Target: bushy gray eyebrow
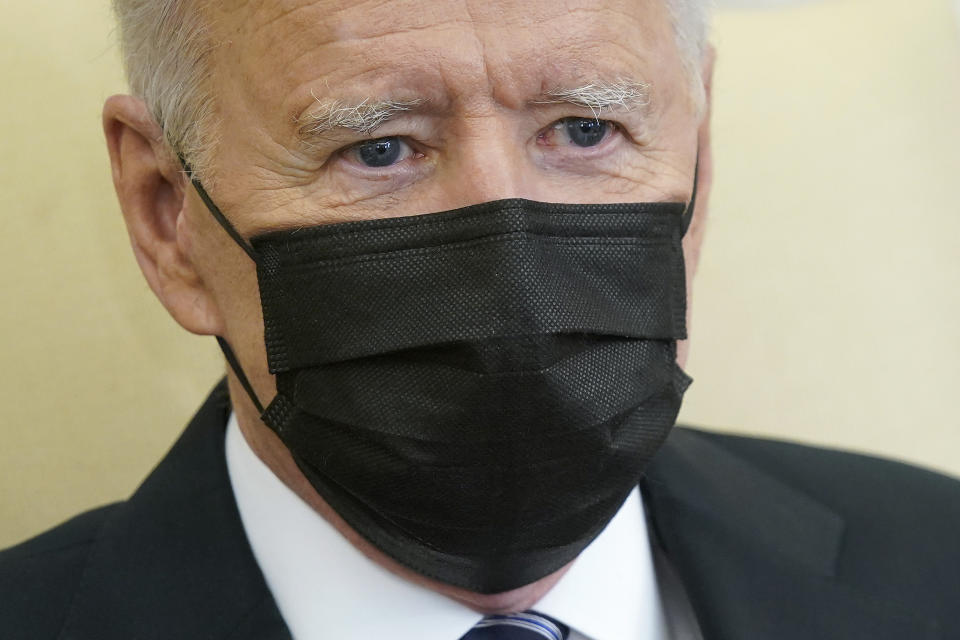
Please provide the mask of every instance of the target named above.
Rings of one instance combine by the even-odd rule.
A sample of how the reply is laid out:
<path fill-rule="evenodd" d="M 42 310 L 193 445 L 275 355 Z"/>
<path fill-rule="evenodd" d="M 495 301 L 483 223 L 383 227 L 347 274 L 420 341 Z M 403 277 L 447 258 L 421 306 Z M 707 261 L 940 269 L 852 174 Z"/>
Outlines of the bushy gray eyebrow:
<path fill-rule="evenodd" d="M 350 104 L 340 100 L 324 101 L 317 99 L 318 106 L 298 120 L 300 137 L 305 140 L 315 139 L 330 131 L 337 129 L 347 129 L 362 134 L 370 134 L 384 123 L 400 113 L 409 111 L 423 104 L 425 99 L 399 100 L 374 100 L 366 99 L 358 103 Z"/>
<path fill-rule="evenodd" d="M 365 99 L 357 103 L 351 103 L 341 100 L 322 100 L 314 95 L 316 107 L 298 119 L 298 133 L 301 140 L 307 143 L 321 139 L 326 133 L 339 129 L 346 129 L 365 135 L 372 133 L 384 123 L 402 113 L 411 111 L 427 102 L 422 98 L 404 100 L 382 99 Z M 568 104 L 589 109 L 596 119 L 604 113 L 619 108 L 625 110 L 646 109 L 650 103 L 650 85 L 642 81 L 619 79 L 612 82 L 595 82 L 573 87 L 556 87 L 546 91 L 528 103 L 533 105 Z"/>
<path fill-rule="evenodd" d="M 635 80 L 619 79 L 610 83 L 596 82 L 569 88 L 559 87 L 546 91 L 538 98 L 532 101 L 533 104 L 555 104 L 566 103 L 589 109 L 596 119 L 605 111 L 620 108 L 625 110 L 646 109 L 650 106 L 650 83 Z"/>

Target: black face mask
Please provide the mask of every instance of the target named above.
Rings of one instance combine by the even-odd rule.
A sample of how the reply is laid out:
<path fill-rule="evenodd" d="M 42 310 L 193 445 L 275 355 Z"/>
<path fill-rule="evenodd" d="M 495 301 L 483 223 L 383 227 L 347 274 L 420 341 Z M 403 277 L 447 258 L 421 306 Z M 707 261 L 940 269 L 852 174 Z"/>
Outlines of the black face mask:
<path fill-rule="evenodd" d="M 264 411 L 227 342 L 219 340 L 228 360 L 267 424 L 280 437 L 313 487 L 351 527 L 391 558 L 425 576 L 479 593 L 498 593 L 536 581 L 569 563 L 601 532 L 629 494 L 674 423 L 689 379 L 676 364 L 676 340 L 685 338 L 685 273 L 681 243 L 694 202 L 590 205 L 547 204 L 517 199 L 490 202 L 447 212 L 344 223 L 266 233 L 245 242 L 195 180 L 195 186 L 213 215 L 256 263 L 264 320 L 269 371 L 276 375 L 278 394 Z"/>

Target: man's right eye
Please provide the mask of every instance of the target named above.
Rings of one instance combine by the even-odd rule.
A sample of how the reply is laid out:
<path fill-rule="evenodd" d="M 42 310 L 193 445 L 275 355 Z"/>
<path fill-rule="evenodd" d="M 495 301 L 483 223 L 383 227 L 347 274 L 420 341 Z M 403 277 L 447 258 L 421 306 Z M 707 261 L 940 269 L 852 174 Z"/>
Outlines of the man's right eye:
<path fill-rule="evenodd" d="M 381 168 L 394 165 L 412 156 L 412 151 L 408 145 L 398 137 L 392 136 L 366 141 L 355 145 L 348 149 L 348 155 L 357 163 L 370 168 Z"/>

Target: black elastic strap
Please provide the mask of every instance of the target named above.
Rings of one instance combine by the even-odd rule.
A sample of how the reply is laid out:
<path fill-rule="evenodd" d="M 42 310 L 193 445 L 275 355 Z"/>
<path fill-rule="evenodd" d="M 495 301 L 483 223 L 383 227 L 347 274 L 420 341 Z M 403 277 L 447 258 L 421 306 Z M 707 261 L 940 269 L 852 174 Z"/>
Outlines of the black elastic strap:
<path fill-rule="evenodd" d="M 192 169 L 183 157 L 179 156 L 180 161 L 191 182 L 202 200 L 210 212 L 221 226 L 256 264 L 258 261 L 258 255 L 252 246 L 238 232 L 213 201 L 201 183 L 196 177 Z"/>
<path fill-rule="evenodd" d="M 691 197 L 686 209 L 683 214 L 682 220 L 681 235 L 682 236 L 686 235 L 693 218 L 696 201 L 699 171 L 699 148 L 698 148 L 696 160 L 693 187 Z"/>
<path fill-rule="evenodd" d="M 224 215 L 210 197 L 183 156 L 178 155 L 181 164 L 195 189 L 210 212 L 220 225 L 254 262 L 258 263 L 258 256 L 253 248 L 240 234 Z M 224 338 L 220 336 L 216 336 L 218 344 L 231 368 L 259 413 L 263 415 L 264 407 L 259 400 L 241 366 L 238 359 L 232 349 Z"/>
<path fill-rule="evenodd" d="M 256 395 L 235 354 L 225 339 L 219 336 L 216 336 L 219 345 L 229 365 L 234 372 L 247 394 L 261 415 L 264 413 L 264 407 Z"/>

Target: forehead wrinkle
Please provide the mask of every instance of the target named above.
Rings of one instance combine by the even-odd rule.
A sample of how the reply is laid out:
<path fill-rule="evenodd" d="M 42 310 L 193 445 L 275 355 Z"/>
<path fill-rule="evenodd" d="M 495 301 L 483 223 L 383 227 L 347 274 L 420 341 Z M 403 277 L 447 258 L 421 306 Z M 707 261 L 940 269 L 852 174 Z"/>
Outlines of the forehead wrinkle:
<path fill-rule="evenodd" d="M 249 31 L 260 31 L 271 27 L 276 23 L 289 18 L 300 12 L 310 9 L 314 3 L 307 0 L 307 1 L 296 3 L 285 2 L 273 3 L 261 3 L 253 9 L 247 20 L 244 21 Z M 257 19 L 261 13 L 267 14 L 263 20 L 258 23 Z M 268 11 L 271 7 L 277 10 L 271 13 Z"/>
<path fill-rule="evenodd" d="M 620 78 L 612 82 L 597 81 L 573 87 L 555 87 L 545 91 L 537 98 L 531 101 L 531 104 L 557 104 L 566 103 L 590 109 L 595 118 L 599 118 L 604 109 L 611 110 L 618 108 L 629 111 L 638 109 L 646 112 L 650 105 L 650 83 Z"/>

